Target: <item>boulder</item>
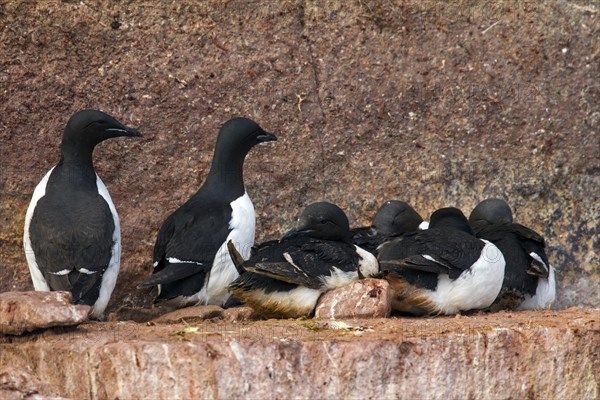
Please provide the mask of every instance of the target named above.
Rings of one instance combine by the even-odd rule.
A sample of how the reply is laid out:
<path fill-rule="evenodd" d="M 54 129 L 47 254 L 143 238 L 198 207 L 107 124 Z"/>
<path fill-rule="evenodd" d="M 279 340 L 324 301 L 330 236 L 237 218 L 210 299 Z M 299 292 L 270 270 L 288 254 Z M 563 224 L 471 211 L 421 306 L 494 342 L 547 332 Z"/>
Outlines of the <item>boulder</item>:
<path fill-rule="evenodd" d="M 192 323 L 209 319 L 217 318 L 218 319 L 223 319 L 223 308 L 216 305 L 202 305 L 200 306 L 194 306 L 178 309 L 165 314 L 153 320 L 156 323 L 180 323 L 178 322 Z"/>
<path fill-rule="evenodd" d="M 258 316 L 252 308 L 246 306 L 234 307 L 228 309 L 224 309 L 216 305 L 199 305 L 180 309 L 166 313 L 152 320 L 156 323 L 193 323 L 211 319 L 215 319 L 224 320 L 230 322 L 238 322 L 258 319 Z"/>
<path fill-rule="evenodd" d="M 40 329 L 61 326 L 72 326 L 77 325 L 87 320 L 91 307 L 86 305 L 75 305 L 71 303 L 72 299 L 71 293 L 58 291 L 48 292 L 31 292 L 10 292 L 0 293 L 0 334 L 18 335 Z"/>
<path fill-rule="evenodd" d="M 388 282 L 384 280 L 374 279 L 363 279 L 351 283 L 342 287 L 329 291 L 320 298 L 315 311 L 315 318 L 320 319 L 374 318 L 377 318 L 389 316 L 391 309 L 391 292 Z"/>
<path fill-rule="evenodd" d="M 223 310 L 223 316 L 226 321 L 236 323 L 236 322 L 251 321 L 261 319 L 261 317 L 255 310 L 248 306 L 241 306 L 239 307 L 234 307 L 227 309 Z"/>

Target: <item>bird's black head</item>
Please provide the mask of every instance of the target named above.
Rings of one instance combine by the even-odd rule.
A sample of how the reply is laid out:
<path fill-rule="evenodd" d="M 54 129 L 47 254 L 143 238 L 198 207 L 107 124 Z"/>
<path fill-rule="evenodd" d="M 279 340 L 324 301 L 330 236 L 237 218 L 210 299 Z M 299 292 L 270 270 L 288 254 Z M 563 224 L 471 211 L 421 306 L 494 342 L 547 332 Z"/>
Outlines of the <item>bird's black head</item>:
<path fill-rule="evenodd" d="M 253 146 L 263 142 L 274 141 L 278 140 L 276 136 L 263 130 L 257 123 L 249 119 L 238 117 L 228 121 L 221 127 L 216 144 L 216 152 L 225 152 L 231 155 L 238 155 L 243 158 Z"/>
<path fill-rule="evenodd" d="M 438 228 L 448 228 L 455 229 L 474 235 L 473 231 L 464 215 L 460 209 L 452 207 L 437 209 L 431 216 L 430 220 L 429 229 Z"/>
<path fill-rule="evenodd" d="M 140 137 L 141 135 L 137 130 L 127 127 L 109 115 L 100 111 L 94 110 L 83 110 L 74 114 L 69 120 L 64 130 L 62 142 L 63 149 L 67 147 L 71 148 L 75 151 L 83 151 L 93 149 L 95 145 L 107 139 L 120 136 L 135 137 Z"/>
<path fill-rule="evenodd" d="M 513 217 L 511 209 L 507 202 L 501 199 L 495 198 L 490 198 L 479 203 L 472 211 L 469 217 L 469 222 L 474 225 L 478 225 L 483 223 L 494 224 L 509 224 L 513 222 Z"/>
<path fill-rule="evenodd" d="M 302 211 L 297 224 L 296 229 L 287 234 L 284 238 L 288 238 L 296 236 L 307 236 L 320 239 L 350 242 L 349 222 L 343 210 L 331 203 L 327 202 L 317 202 L 309 205 Z"/>
<path fill-rule="evenodd" d="M 388 200 L 379 209 L 373 219 L 372 226 L 376 229 L 378 234 L 389 236 L 400 235 L 418 230 L 419 225 L 423 220 L 421 216 L 407 203 L 399 200 Z"/>

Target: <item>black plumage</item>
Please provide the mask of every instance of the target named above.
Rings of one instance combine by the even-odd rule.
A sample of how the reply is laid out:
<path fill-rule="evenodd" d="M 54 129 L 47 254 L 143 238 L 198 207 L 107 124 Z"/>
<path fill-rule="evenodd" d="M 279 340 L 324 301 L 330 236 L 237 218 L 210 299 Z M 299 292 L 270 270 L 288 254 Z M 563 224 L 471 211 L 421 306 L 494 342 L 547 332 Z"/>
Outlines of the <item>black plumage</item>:
<path fill-rule="evenodd" d="M 32 218 L 30 228 L 31 243 L 38 266 L 51 289 L 55 290 L 72 291 L 74 303 L 93 305 L 99 295 L 100 282 L 112 256 L 112 248 L 114 244 L 113 235 L 115 228 L 113 217 L 108 205 L 95 189 L 83 190 L 83 182 L 73 185 L 73 169 L 68 167 L 57 169 L 50 177 L 46 191 L 46 195 L 39 200 Z M 83 268 L 94 273 L 88 274 L 79 271 Z M 60 272 L 70 270 L 66 274 Z"/>
<path fill-rule="evenodd" d="M 388 200 L 378 210 L 373 219 L 371 226 L 351 229 L 350 233 L 353 243 L 362 248 L 376 255 L 378 246 L 387 241 L 393 238 L 402 236 L 417 231 L 420 225 L 423 221 L 422 217 L 407 203 L 399 200 Z"/>
<path fill-rule="evenodd" d="M 244 269 L 249 272 L 254 272 L 281 281 L 293 284 L 300 285 L 314 289 L 325 290 L 329 288 L 323 278 L 330 275 L 333 266 L 344 272 L 357 272 L 359 257 L 354 246 L 347 243 L 329 240 L 325 240 L 303 236 L 295 236 L 259 249 L 249 260 L 244 263 Z"/>
<path fill-rule="evenodd" d="M 437 286 L 437 274 L 447 274 L 451 279 L 455 279 L 478 260 L 485 243 L 476 239 L 464 216 L 461 218 L 457 209 L 448 208 L 438 210 L 433 214 L 429 230 L 412 233 L 384 244 L 380 250 L 378 258 L 380 262 L 382 271 L 387 270 L 403 276 L 411 283 L 417 284 L 422 281 L 426 288 L 432 290 Z"/>
<path fill-rule="evenodd" d="M 205 196 L 195 195 L 166 219 L 158 234 L 153 254 L 155 266 L 152 276 L 147 279 L 141 287 L 148 287 L 161 284 L 161 290 L 157 300 L 172 299 L 181 296 L 192 296 L 201 291 L 205 283 L 206 276 L 210 272 L 217 252 L 232 230 L 228 223 L 231 218 L 232 210 L 230 202 L 243 195 L 244 191 L 238 191 L 230 195 L 215 199 L 207 200 Z M 175 262 L 176 259 L 185 262 Z"/>

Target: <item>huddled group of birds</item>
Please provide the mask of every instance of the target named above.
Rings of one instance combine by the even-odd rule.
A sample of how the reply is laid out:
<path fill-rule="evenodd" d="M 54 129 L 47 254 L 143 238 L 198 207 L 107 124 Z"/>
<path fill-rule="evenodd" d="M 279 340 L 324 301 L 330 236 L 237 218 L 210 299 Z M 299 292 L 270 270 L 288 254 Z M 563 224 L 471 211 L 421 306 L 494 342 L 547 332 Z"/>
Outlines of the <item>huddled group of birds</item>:
<path fill-rule="evenodd" d="M 334 204 L 324 201 L 308 205 L 301 213 L 295 227 L 279 239 L 255 245 L 255 211 L 244 185 L 243 166 L 247 154 L 256 144 L 278 140 L 249 118 L 233 118 L 220 128 L 210 170 L 204 183 L 194 195 L 166 219 L 159 230 L 153 254 L 153 273 L 139 288 L 158 287 L 157 302 L 176 308 L 199 304 L 213 304 L 228 308 L 246 303 L 265 317 L 282 318 L 311 317 L 322 293 L 368 277 L 387 280 L 391 289 L 393 311 L 414 315 L 453 314 L 469 310 L 538 309 L 550 307 L 555 299 L 555 275 L 546 255 L 544 238 L 529 228 L 514 222 L 511 209 L 503 199 L 487 199 L 477 205 L 468 218 L 457 208 L 449 207 L 436 210 L 426 222 L 406 201 L 387 200 L 377 212 L 370 226 L 351 229 L 345 212 Z M 70 118 L 63 132 L 60 161 L 44 177 L 35 189 L 25 218 L 24 249 L 34 287 L 38 291 L 58 290 L 71 291 L 74 303 L 92 305 L 91 318 L 101 319 L 114 289 L 120 267 L 121 241 L 118 215 L 106 187 L 94 170 L 92 159 L 94 147 L 104 140 L 115 137 L 140 137 L 140 133 L 99 110 L 81 110 Z"/>

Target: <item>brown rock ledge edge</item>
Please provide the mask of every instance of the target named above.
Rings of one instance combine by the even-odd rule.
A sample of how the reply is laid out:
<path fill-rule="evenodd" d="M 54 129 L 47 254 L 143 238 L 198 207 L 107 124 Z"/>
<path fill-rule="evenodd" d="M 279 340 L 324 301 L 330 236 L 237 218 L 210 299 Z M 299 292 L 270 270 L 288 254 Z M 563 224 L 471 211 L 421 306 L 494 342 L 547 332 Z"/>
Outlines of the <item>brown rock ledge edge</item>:
<path fill-rule="evenodd" d="M 58 291 L 50 292 L 10 292 L 0 293 L 0 335 L 5 334 L 19 335 L 25 332 L 31 332 L 35 330 L 60 326 L 71 326 L 78 325 L 87 319 L 92 307 L 85 305 L 75 305 L 71 303 L 72 299 L 71 293 Z"/>
<path fill-rule="evenodd" d="M 426 318 L 396 318 L 334 321 L 300 320 L 234 321 L 219 317 L 203 321 L 173 323 L 87 322 L 74 329 L 57 328 L 21 336 L 0 336 L 0 366 L 10 367 L 11 373 L 0 371 L 2 381 L 12 383 L 14 393 L 20 383 L 29 393 L 76 398 L 329 398 L 549 398 L 597 399 L 600 395 L 600 311 L 571 308 L 558 312 L 548 311 L 481 314 L 466 316 Z M 35 382 L 28 382 L 26 376 L 35 376 Z M 17 374 L 18 379 L 10 379 L 10 373 Z"/>

